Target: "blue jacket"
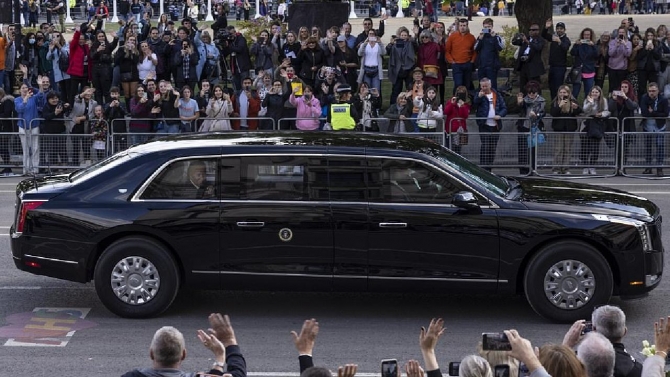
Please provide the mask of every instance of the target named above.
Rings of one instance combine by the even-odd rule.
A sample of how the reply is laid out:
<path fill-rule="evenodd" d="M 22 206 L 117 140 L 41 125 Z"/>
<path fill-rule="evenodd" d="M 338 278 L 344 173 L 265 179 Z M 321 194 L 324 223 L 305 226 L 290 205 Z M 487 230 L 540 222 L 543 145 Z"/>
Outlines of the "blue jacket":
<path fill-rule="evenodd" d="M 18 127 L 26 129 L 30 129 L 33 127 L 39 127 L 39 122 L 32 122 L 32 120 L 38 118 L 38 112 L 36 100 L 36 96 L 31 96 L 26 103 L 23 102 L 23 98 L 19 97 L 15 99 L 15 108 L 18 118 L 20 118 L 18 122 Z"/>
<path fill-rule="evenodd" d="M 476 108 L 476 123 L 480 126 L 486 126 L 486 121 L 489 113 L 489 109 L 491 105 L 487 97 L 485 96 L 480 97 L 478 93 L 475 94 L 473 104 Z M 495 107 L 495 115 L 499 115 L 501 118 L 507 116 L 507 110 L 504 98 L 495 89 L 491 89 L 494 97 Z M 497 131 L 502 130 L 502 121 L 497 119 Z"/>
<path fill-rule="evenodd" d="M 595 65 L 598 57 L 598 53 L 596 45 L 591 46 L 587 44 L 575 44 L 571 51 L 571 55 L 574 57 L 573 66 L 576 67 L 582 66 L 582 73 L 594 73 L 596 68 Z"/>
<path fill-rule="evenodd" d="M 497 35 L 494 37 L 489 34 L 484 34 L 482 39 L 477 38 L 473 49 L 477 52 L 477 55 L 475 63 L 477 67 L 491 67 L 497 70 L 501 67 L 499 56 L 499 52 L 503 49 L 505 43 L 501 36 Z"/>

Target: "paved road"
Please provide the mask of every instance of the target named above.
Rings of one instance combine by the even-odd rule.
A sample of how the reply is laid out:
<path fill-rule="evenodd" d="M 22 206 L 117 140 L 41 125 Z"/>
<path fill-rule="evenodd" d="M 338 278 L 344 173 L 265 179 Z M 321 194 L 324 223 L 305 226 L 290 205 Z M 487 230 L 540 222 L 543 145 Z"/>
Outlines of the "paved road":
<path fill-rule="evenodd" d="M 567 326 L 547 323 L 533 312 L 522 297 L 448 295 L 247 293 L 241 292 L 181 292 L 172 308 L 160 318 L 145 320 L 125 320 L 112 315 L 100 303 L 91 284 L 76 284 L 28 274 L 15 269 L 10 255 L 8 231 L 13 215 L 13 191 L 18 178 L 5 178 L 0 181 L 0 232 L 0 284 L 0 376 L 117 376 L 134 367 L 149 365 L 148 347 L 153 331 L 164 325 L 173 325 L 185 332 L 189 354 L 183 368 L 191 370 L 202 369 L 210 365 L 209 353 L 199 344 L 195 336 L 196 329 L 207 327 L 206 318 L 209 312 L 222 311 L 231 315 L 252 376 L 297 376 L 298 366 L 289 331 L 299 329 L 304 318 L 315 317 L 321 322 L 321 329 L 314 355 L 318 363 L 334 368 L 342 363 L 357 362 L 362 373 L 378 373 L 381 358 L 398 358 L 401 362 L 420 357 L 417 345 L 418 330 L 433 316 L 445 317 L 448 330 L 439 345 L 439 362 L 443 366 L 473 352 L 482 331 L 496 331 L 515 327 L 537 345 L 561 340 Z M 643 338 L 653 341 L 652 328 L 654 319 L 670 313 L 666 304 L 670 294 L 668 278 L 648 298 L 631 302 L 614 299 L 612 303 L 623 307 L 628 316 L 628 335 L 625 340 L 630 353 L 638 354 Z M 670 188 L 667 183 L 623 178 L 585 180 L 627 190 L 653 199 L 664 209 L 670 208 Z M 29 320 L 34 330 L 57 327 L 77 330 L 69 337 L 55 337 L 54 343 L 69 341 L 64 347 L 22 346 L 6 345 L 26 343 L 20 338 Z M 82 308 L 87 318 L 76 323 L 48 322 L 43 314 L 30 313 L 37 307 Z M 667 248 L 670 231 L 666 220 L 663 239 Z"/>

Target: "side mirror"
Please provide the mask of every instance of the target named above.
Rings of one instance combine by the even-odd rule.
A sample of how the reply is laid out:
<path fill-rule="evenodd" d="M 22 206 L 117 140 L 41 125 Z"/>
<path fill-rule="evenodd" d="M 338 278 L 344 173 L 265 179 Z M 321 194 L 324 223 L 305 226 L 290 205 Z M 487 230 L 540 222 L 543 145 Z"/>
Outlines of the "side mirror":
<path fill-rule="evenodd" d="M 479 207 L 477 199 L 473 193 L 468 191 L 462 191 L 454 195 L 452 202 L 453 205 L 459 208 L 468 209 L 466 210 L 478 209 Z"/>

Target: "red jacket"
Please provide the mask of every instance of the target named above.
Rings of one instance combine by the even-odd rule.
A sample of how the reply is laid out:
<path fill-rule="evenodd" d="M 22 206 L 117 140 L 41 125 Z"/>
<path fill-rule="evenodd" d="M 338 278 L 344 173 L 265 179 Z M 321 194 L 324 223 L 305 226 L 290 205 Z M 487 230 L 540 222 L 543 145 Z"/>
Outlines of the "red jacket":
<path fill-rule="evenodd" d="M 248 130 L 256 130 L 258 127 L 258 120 L 250 118 L 257 118 L 261 106 L 261 102 L 259 96 L 258 98 L 257 92 L 253 91 L 252 93 L 252 97 L 248 99 L 248 110 L 247 119 Z M 233 104 L 233 112 L 230 117 L 240 117 L 240 105 L 239 100 L 240 92 L 238 91 L 235 96 L 231 96 L 231 100 Z M 231 122 L 231 128 L 235 130 L 240 130 L 240 119 L 232 119 Z"/>
<path fill-rule="evenodd" d="M 424 75 L 424 80 L 431 85 L 438 85 L 444 82 L 444 78 L 442 77 L 442 73 L 440 69 L 439 62 L 440 51 L 441 47 L 435 42 L 431 42 L 425 43 L 420 43 L 417 54 L 417 62 L 420 67 L 425 71 L 425 65 L 429 65 L 433 66 L 433 69 L 437 71 L 438 78 L 428 77 Z"/>
<path fill-rule="evenodd" d="M 456 103 L 450 99 L 446 101 L 444 109 L 445 121 L 445 131 L 449 133 L 456 133 L 459 127 L 463 127 L 464 130 L 467 131 L 466 119 L 467 119 L 470 113 L 470 104 L 466 102 L 462 107 L 458 107 Z"/>
<path fill-rule="evenodd" d="M 84 72 L 84 57 L 89 55 L 89 47 L 87 43 L 82 46 L 79 45 L 79 40 L 81 33 L 78 29 L 74 34 L 74 35 L 70 44 L 69 59 L 69 65 L 67 71 L 69 75 L 77 77 L 85 77 L 90 80 L 91 79 L 90 74 L 90 62 L 88 72 Z"/>

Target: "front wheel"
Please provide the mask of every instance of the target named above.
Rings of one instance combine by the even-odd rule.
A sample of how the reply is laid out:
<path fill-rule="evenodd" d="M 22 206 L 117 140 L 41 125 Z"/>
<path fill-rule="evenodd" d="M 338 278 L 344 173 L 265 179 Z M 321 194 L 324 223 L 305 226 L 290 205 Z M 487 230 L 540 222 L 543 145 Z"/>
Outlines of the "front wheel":
<path fill-rule="evenodd" d="M 112 312 L 119 316 L 129 318 L 144 318 L 159 315 L 169 307 L 175 298 L 179 287 L 179 274 L 173 257 L 164 247 L 155 241 L 144 237 L 127 237 L 115 242 L 104 251 L 95 268 L 94 278 L 97 294 L 105 306 Z"/>
<path fill-rule="evenodd" d="M 538 252 L 529 263 L 525 272 L 524 283 L 524 288 L 529 304 L 540 315 L 551 320 L 564 323 L 589 318 L 594 308 L 607 303 L 611 297 L 613 288 L 613 281 L 612 272 L 605 258 L 593 247 L 585 243 L 577 241 L 563 241 L 548 245 Z"/>

